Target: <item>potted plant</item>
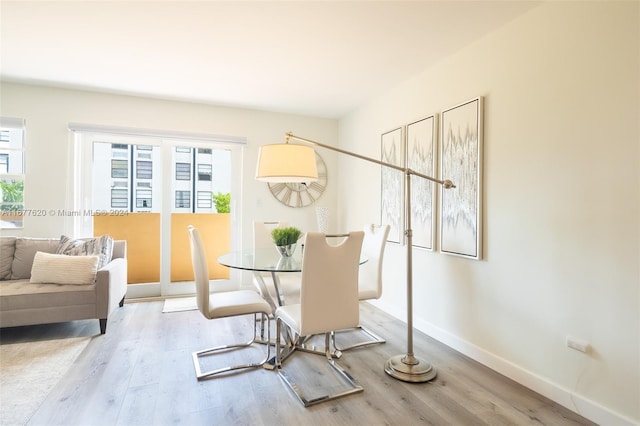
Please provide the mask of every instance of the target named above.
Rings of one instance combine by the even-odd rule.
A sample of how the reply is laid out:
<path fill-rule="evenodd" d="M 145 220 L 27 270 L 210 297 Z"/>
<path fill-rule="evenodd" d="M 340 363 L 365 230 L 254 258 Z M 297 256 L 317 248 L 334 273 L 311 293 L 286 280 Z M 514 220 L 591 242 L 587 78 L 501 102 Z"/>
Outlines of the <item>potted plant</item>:
<path fill-rule="evenodd" d="M 290 257 L 294 253 L 296 246 L 297 240 L 301 237 L 302 233 L 298 228 L 292 227 L 285 227 L 281 228 L 277 228 L 273 229 L 271 233 L 272 239 L 278 250 L 281 255 L 286 257 Z"/>

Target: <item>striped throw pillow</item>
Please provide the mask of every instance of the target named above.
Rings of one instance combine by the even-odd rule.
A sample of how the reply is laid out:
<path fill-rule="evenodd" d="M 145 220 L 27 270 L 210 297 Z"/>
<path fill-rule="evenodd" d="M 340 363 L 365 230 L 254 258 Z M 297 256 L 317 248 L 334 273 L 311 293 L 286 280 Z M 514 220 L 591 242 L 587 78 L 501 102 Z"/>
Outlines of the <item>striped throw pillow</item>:
<path fill-rule="evenodd" d="M 98 256 L 75 256 L 52 254 L 38 251 L 35 255 L 31 272 L 30 283 L 42 283 L 65 284 L 84 285 L 95 283 L 99 260 Z"/>

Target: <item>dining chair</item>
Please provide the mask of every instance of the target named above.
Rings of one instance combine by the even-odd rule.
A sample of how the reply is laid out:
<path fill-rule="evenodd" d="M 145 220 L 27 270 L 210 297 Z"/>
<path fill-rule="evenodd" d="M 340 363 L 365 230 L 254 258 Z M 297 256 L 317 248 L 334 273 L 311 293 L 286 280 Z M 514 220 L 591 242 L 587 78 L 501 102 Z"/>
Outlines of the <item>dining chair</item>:
<path fill-rule="evenodd" d="M 330 336 L 334 330 L 356 327 L 359 321 L 358 279 L 360 255 L 364 236 L 364 231 L 349 232 L 346 239 L 335 245 L 328 244 L 326 234 L 313 232 L 307 233 L 302 263 L 300 299 L 300 304 L 288 304 L 280 307 L 275 311 L 276 323 L 276 367 L 283 380 L 294 392 L 305 407 L 354 393 L 363 391 L 363 387 L 358 384 L 352 376 L 333 359 L 331 352 Z M 349 386 L 347 390 L 309 399 L 303 393 L 300 387 L 283 368 L 282 349 L 282 324 L 288 327 L 287 335 L 297 336 L 298 341 L 307 335 L 324 334 L 325 340 L 324 354 L 329 364 Z"/>
<path fill-rule="evenodd" d="M 367 259 L 365 263 L 360 266 L 359 276 L 358 291 L 360 301 L 379 299 L 382 294 L 382 273 L 384 253 L 387 239 L 390 229 L 389 225 L 378 226 L 373 224 L 366 224 L 364 227 L 364 239 L 362 247 L 362 255 Z M 337 353 L 360 347 L 376 344 L 385 343 L 384 339 L 359 324 L 356 328 L 366 334 L 371 339 L 344 347 L 339 346 L 334 335 L 333 343 Z"/>
<path fill-rule="evenodd" d="M 278 274 L 278 287 L 280 291 L 279 298 L 276 294 L 276 288 L 271 273 L 260 273 L 256 272 L 253 277 L 254 284 L 265 298 L 269 297 L 273 300 L 281 300 L 287 303 L 295 303 L 299 300 L 300 294 L 300 273 L 291 272 Z M 253 237 L 254 249 L 271 249 L 276 250 L 271 236 L 272 229 L 279 227 L 281 228 L 289 226 L 287 222 L 279 221 L 271 222 L 253 221 Z M 256 275 L 255 274 L 259 274 L 262 279 L 262 284 Z M 302 250 L 302 247 L 298 247 L 297 250 Z M 265 287 L 263 289 L 263 282 Z"/>
<path fill-rule="evenodd" d="M 193 268 L 196 286 L 196 299 L 197 307 L 204 317 L 210 320 L 228 317 L 240 316 L 253 314 L 254 324 L 259 314 L 263 321 L 268 321 L 268 317 L 272 312 L 271 306 L 256 292 L 252 290 L 236 290 L 210 294 L 209 277 L 205 251 L 199 232 L 194 226 L 188 226 Z M 256 339 L 256 327 L 253 325 L 253 337 L 249 342 L 228 344 L 198 351 L 192 353 L 193 360 L 197 378 L 199 380 L 210 378 L 220 373 L 241 369 L 259 367 L 269 360 L 271 345 L 267 345 L 267 353 L 265 358 L 261 361 L 224 367 L 204 372 L 201 369 L 199 358 L 205 356 L 232 349 L 246 348 L 252 345 Z M 267 326 L 268 338 L 270 340 L 270 332 Z"/>

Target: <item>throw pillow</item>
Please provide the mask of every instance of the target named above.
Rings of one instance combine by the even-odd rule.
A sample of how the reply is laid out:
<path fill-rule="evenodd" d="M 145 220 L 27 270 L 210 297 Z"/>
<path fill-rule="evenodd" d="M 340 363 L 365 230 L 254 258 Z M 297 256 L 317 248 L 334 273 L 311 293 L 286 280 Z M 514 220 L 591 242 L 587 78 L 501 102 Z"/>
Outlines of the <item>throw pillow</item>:
<path fill-rule="evenodd" d="M 56 254 L 60 254 L 76 256 L 82 255 L 85 256 L 95 255 L 99 257 L 98 269 L 100 269 L 111 261 L 113 250 L 113 239 L 108 235 L 104 235 L 96 238 L 75 240 L 63 235 L 60 240 L 56 253 Z"/>
<path fill-rule="evenodd" d="M 59 243 L 57 239 L 43 238 L 35 238 L 17 237 L 15 243 L 15 249 L 14 256 L 11 267 L 11 279 L 29 279 L 33 261 L 36 252 L 40 251 L 48 253 L 55 253 L 56 250 Z"/>
<path fill-rule="evenodd" d="M 30 283 L 37 283 L 69 284 L 82 285 L 93 284 L 96 278 L 98 264 L 99 260 L 99 256 L 75 256 L 51 254 L 38 251 L 35 255 L 31 272 Z"/>

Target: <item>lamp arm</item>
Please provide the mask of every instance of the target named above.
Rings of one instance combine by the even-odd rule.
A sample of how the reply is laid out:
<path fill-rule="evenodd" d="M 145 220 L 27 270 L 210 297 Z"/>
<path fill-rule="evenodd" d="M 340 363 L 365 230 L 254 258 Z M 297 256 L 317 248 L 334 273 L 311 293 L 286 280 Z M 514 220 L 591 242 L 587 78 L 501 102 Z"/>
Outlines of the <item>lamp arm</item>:
<path fill-rule="evenodd" d="M 418 172 L 408 168 L 396 165 L 348 151 L 329 145 L 295 135 L 290 132 L 286 133 L 287 140 L 286 138 L 287 144 L 290 139 L 297 140 L 304 143 L 317 146 L 334 151 L 370 162 L 397 170 L 402 172 L 405 174 L 417 176 L 421 178 L 441 184 L 447 189 L 456 187 L 451 180 L 440 180 Z"/>

